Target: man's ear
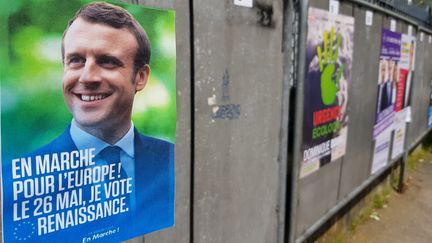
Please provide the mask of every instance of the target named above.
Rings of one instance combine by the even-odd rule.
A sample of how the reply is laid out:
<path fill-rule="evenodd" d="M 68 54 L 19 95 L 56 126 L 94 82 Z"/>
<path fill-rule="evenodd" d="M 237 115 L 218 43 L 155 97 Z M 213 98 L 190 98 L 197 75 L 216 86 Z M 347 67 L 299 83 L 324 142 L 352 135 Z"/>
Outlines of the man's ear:
<path fill-rule="evenodd" d="M 135 86 L 136 92 L 140 91 L 144 88 L 147 83 L 150 73 L 150 69 L 149 65 L 145 64 L 136 72 L 135 77 Z"/>

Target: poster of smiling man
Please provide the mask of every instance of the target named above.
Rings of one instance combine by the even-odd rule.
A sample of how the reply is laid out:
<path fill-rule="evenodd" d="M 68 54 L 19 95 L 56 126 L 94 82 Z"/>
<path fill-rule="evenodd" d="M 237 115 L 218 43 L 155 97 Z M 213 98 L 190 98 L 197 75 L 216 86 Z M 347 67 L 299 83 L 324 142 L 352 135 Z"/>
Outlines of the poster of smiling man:
<path fill-rule="evenodd" d="M 302 149 L 303 153 L 303 159 L 300 173 L 300 177 L 304 177 L 330 162 L 342 157 L 345 153 L 348 128 L 347 106 L 348 102 L 348 84 L 351 78 L 351 73 L 353 49 L 354 18 L 347 16 L 330 13 L 324 10 L 309 8 L 306 56 L 306 73 L 304 89 L 304 113 Z"/>
<path fill-rule="evenodd" d="M 8 9 L 1 10 L 6 24 L 1 34 L 2 52 L 7 55 L 1 57 L 2 74 L 1 87 L 1 126 L 2 212 L 3 242 L 119 242 L 172 226 L 174 222 L 174 149 L 176 122 L 175 76 L 176 68 L 174 12 L 170 10 L 151 9 L 136 5 L 75 0 L 53 2 L 52 1 L 11 1 Z"/>

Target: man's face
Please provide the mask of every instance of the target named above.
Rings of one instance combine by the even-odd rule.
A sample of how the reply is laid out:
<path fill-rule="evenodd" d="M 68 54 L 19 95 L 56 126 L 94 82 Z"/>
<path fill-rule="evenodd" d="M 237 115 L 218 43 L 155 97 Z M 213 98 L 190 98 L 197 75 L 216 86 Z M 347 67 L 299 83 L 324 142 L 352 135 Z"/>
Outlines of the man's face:
<path fill-rule="evenodd" d="M 135 93 L 143 89 L 148 78 L 149 70 L 147 65 L 134 74 L 134 58 L 138 45 L 134 35 L 125 28 L 116 29 L 106 25 L 88 22 L 78 17 L 69 28 L 64 38 L 64 59 L 63 92 L 66 103 L 78 124 L 83 128 L 96 129 L 113 128 L 120 125 L 130 124 L 132 106 Z"/>
<path fill-rule="evenodd" d="M 387 80 L 385 80 L 386 68 L 386 63 L 385 61 L 381 61 L 380 63 L 381 73 L 380 71 L 381 77 L 381 83 L 383 83 Z"/>
<path fill-rule="evenodd" d="M 389 61 L 389 67 L 388 74 L 388 78 L 390 81 L 393 80 L 394 68 L 394 61 Z"/>

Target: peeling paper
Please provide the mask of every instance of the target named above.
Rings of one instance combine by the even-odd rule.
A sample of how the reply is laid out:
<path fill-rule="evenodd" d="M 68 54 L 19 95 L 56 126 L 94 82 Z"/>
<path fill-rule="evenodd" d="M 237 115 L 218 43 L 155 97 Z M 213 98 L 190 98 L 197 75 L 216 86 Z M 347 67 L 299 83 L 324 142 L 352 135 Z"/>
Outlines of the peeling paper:
<path fill-rule="evenodd" d="M 216 114 L 219 109 L 219 106 L 215 106 L 211 108 L 213 109 L 212 110 L 213 114 Z"/>
<path fill-rule="evenodd" d="M 216 104 L 216 96 L 214 93 L 213 96 L 209 97 L 208 97 L 207 101 L 209 106 L 212 106 Z"/>

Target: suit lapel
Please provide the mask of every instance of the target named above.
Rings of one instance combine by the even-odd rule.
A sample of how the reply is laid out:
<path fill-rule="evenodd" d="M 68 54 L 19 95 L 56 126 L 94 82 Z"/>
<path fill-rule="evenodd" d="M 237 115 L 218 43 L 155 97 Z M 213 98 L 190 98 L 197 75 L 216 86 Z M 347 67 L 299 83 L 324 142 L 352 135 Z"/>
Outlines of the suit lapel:
<path fill-rule="evenodd" d="M 140 134 L 139 134 L 137 129 L 135 127 L 134 134 L 135 157 L 135 178 L 139 178 L 139 172 L 142 171 L 146 171 L 145 168 L 145 158 L 149 158 L 148 153 L 150 152 L 148 147 L 141 138 Z"/>
<path fill-rule="evenodd" d="M 52 144 L 57 147 L 51 149 L 57 152 L 77 150 L 77 148 L 71 137 L 70 132 L 70 124 L 61 135 L 61 136 L 58 137 L 55 142 L 52 143 Z"/>

